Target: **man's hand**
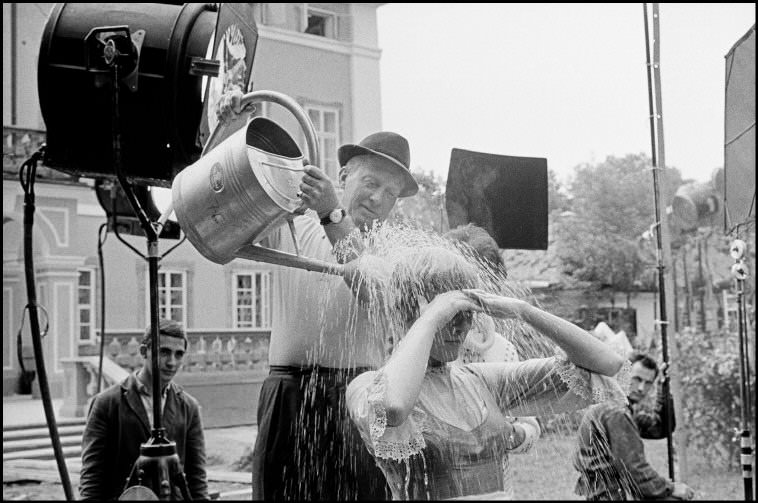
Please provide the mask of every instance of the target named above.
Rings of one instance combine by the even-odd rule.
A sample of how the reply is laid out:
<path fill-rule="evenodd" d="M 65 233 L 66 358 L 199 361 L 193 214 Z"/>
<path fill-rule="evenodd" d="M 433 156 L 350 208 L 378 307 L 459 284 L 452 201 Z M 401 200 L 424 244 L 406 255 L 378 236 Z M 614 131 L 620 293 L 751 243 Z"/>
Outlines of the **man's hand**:
<path fill-rule="evenodd" d="M 687 500 L 693 499 L 694 495 L 694 490 L 687 485 L 681 482 L 674 482 L 674 489 L 671 495 L 676 498 Z"/>
<path fill-rule="evenodd" d="M 216 116 L 220 123 L 224 123 L 233 119 L 244 111 L 251 113 L 254 112 L 255 108 L 254 104 L 250 103 L 245 108 L 241 107 L 241 99 L 243 95 L 241 89 L 237 86 L 233 86 L 221 96 L 217 104 L 216 112 Z"/>
<path fill-rule="evenodd" d="M 669 378 L 669 365 L 665 362 L 661 362 L 658 366 L 659 372 L 657 377 L 657 381 L 658 387 L 662 389 L 663 385 Z"/>
<path fill-rule="evenodd" d="M 298 195 L 301 199 L 306 207 L 312 209 L 316 212 L 321 219 L 327 215 L 339 205 L 339 201 L 333 183 L 325 173 L 317 167 L 312 165 L 305 165 L 304 174 L 301 182 L 299 186 L 300 191 Z"/>

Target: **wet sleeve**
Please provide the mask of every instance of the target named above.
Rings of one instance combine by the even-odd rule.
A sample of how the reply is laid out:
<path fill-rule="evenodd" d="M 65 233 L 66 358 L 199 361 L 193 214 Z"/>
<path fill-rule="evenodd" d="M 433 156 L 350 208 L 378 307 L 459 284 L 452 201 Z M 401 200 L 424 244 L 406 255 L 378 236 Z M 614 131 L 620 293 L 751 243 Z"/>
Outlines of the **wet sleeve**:
<path fill-rule="evenodd" d="M 531 359 L 516 363 L 490 363 L 468 364 L 467 367 L 479 377 L 498 400 L 498 404 L 505 415 L 514 416 L 536 416 L 549 415 L 583 409 L 591 404 L 611 400 L 625 405 L 627 396 L 616 377 L 608 377 L 593 373 L 568 361 L 565 357 L 558 355 L 550 358 Z M 629 366 L 627 361 L 620 373 L 626 381 Z"/>
<path fill-rule="evenodd" d="M 606 423 L 611 449 L 615 457 L 623 463 L 631 477 L 638 487 L 640 492 L 645 499 L 668 497 L 673 490 L 673 483 L 658 474 L 646 460 L 643 443 L 634 424 L 629 416 L 620 410 L 607 416 Z"/>
<path fill-rule="evenodd" d="M 377 458 L 385 459 L 404 460 L 421 451 L 425 446 L 425 442 L 418 424 L 422 419 L 417 410 L 410 414 L 403 423 L 397 426 L 387 426 L 385 402 L 386 390 L 386 382 L 384 374 L 380 371 L 369 371 L 358 376 L 349 384 L 346 394 L 347 407 L 352 420 L 357 427 L 370 452 Z"/>

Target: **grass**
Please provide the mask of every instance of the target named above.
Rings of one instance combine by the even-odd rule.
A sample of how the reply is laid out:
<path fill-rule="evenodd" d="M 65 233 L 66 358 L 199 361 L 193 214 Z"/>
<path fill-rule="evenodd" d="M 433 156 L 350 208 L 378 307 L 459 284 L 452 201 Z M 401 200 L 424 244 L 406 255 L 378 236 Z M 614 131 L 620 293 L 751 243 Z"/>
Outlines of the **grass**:
<path fill-rule="evenodd" d="M 530 453 L 511 456 L 514 482 L 514 499 L 519 500 L 581 500 L 573 491 L 577 476 L 571 463 L 574 441 L 573 435 L 568 429 L 566 434 L 545 434 L 535 445 Z M 689 460 L 691 467 L 684 481 L 696 490 L 696 500 L 744 500 L 741 472 L 710 468 L 691 450 Z M 256 429 L 251 426 L 205 430 L 208 470 L 237 470 L 239 460 L 249 454 L 248 450 L 254 444 Z M 3 484 L 3 499 L 27 499 L 31 500 L 48 499 L 63 500 L 63 492 L 60 484 L 44 483 L 24 483 L 20 484 Z M 668 474 L 666 440 L 646 441 L 645 446 L 647 458 L 653 467 L 662 475 Z M 211 483 L 211 490 L 229 490 L 233 484 Z M 249 468 L 240 471 L 249 472 Z"/>
<path fill-rule="evenodd" d="M 511 457 L 511 466 L 514 471 L 514 498 L 518 500 L 580 500 L 580 497 L 574 494 L 573 489 L 578 476 L 572 465 L 574 437 L 562 435 L 544 435 L 529 453 Z M 698 460 L 694 452 L 690 451 L 689 459 L 690 469 L 684 482 L 691 486 L 696 492 L 695 500 L 744 500 L 741 472 L 710 468 Z M 660 474 L 667 476 L 667 445 L 665 440 L 644 440 L 646 456 L 652 467 Z"/>
<path fill-rule="evenodd" d="M 575 438 L 572 428 L 564 426 L 565 433 L 545 434 L 535 445 L 530 453 L 511 456 L 514 480 L 514 498 L 520 500 L 581 500 L 572 492 L 578 475 L 571 463 Z M 689 457 L 690 469 L 685 482 L 695 489 L 697 500 L 744 500 L 741 472 L 710 468 L 700 461 L 696 453 L 691 451 Z M 207 453 L 216 463 L 209 463 L 209 468 L 249 472 L 249 463 L 240 471 L 238 462 L 249 455 L 249 450 L 254 443 L 256 430 L 252 426 L 244 427 L 206 430 Z M 645 440 L 645 451 L 649 462 L 661 475 L 668 475 L 666 440 Z M 210 464 L 217 464 L 217 467 L 211 468 Z"/>

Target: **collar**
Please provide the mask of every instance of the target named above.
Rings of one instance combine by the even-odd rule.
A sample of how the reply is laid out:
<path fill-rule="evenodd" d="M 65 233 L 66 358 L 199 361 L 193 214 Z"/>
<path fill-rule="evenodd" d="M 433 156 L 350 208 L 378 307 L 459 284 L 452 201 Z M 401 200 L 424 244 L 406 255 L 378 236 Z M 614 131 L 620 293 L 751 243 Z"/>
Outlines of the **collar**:
<path fill-rule="evenodd" d="M 137 390 L 140 395 L 147 396 L 152 398 L 152 392 L 148 391 L 147 386 L 143 383 L 138 374 L 139 374 L 141 370 L 137 370 L 134 374 Z M 174 384 L 171 380 L 163 389 L 161 393 L 162 398 L 166 398 L 169 388 L 173 390 Z"/>

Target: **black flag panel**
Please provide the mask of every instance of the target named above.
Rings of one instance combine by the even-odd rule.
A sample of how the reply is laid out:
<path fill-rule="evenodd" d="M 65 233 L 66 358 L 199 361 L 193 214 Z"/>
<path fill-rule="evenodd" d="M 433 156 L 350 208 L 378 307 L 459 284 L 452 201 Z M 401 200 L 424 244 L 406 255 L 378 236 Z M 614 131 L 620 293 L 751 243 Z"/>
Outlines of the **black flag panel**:
<path fill-rule="evenodd" d="M 756 218 L 755 200 L 756 131 L 755 120 L 755 84 L 756 67 L 755 62 L 755 25 L 733 46 L 726 57 L 725 136 L 724 194 L 725 214 L 725 230 L 729 231 L 738 224 Z"/>
<path fill-rule="evenodd" d="M 446 207 L 450 229 L 470 222 L 487 230 L 502 249 L 548 249 L 548 222 L 547 159 L 541 158 L 519 157 L 476 152 L 459 149 L 452 149 L 446 189 Z"/>

